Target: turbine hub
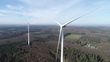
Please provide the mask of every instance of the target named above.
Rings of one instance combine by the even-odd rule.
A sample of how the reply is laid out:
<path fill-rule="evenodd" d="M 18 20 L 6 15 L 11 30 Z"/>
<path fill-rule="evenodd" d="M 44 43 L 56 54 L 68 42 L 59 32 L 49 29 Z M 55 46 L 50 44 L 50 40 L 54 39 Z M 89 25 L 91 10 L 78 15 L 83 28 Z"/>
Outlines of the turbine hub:
<path fill-rule="evenodd" d="M 67 26 L 65 25 L 61 27 L 65 28 Z"/>

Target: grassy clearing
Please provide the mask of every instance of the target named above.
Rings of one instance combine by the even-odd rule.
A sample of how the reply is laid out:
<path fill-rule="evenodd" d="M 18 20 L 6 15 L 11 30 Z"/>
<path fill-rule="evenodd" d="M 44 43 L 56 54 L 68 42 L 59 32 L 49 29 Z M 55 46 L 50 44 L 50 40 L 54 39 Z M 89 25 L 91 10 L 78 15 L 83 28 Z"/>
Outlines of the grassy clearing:
<path fill-rule="evenodd" d="M 66 35 L 66 39 L 71 40 L 76 40 L 80 39 L 82 35 L 75 34 L 71 34 L 67 36 Z"/>

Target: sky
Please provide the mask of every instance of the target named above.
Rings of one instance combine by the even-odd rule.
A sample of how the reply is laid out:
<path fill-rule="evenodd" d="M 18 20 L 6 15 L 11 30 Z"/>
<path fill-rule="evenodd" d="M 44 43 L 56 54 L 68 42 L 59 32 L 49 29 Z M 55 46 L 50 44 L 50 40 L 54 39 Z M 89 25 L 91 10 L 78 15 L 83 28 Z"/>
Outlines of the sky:
<path fill-rule="evenodd" d="M 62 24 L 75 19 L 76 18 L 84 14 L 88 13 L 90 14 L 88 14 L 83 17 L 82 17 L 79 19 L 70 24 L 71 25 L 93 25 L 93 26 L 97 25 L 101 25 L 104 26 L 102 25 L 110 26 L 110 0 L 0 0 L 0 22 L 1 26 L 3 24 L 27 24 L 27 23 L 39 25 L 53 25 L 57 24 L 54 22 L 57 21 Z M 92 13 L 89 13 L 90 12 Z"/>

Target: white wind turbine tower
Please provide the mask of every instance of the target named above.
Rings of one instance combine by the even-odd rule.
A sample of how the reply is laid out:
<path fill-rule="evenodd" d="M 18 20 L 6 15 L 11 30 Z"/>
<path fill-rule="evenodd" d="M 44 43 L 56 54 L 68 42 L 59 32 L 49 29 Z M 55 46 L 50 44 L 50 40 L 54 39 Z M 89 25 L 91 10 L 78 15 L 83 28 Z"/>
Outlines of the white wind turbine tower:
<path fill-rule="evenodd" d="M 28 46 L 30 46 L 30 25 L 31 24 L 27 23 L 28 35 Z"/>
<path fill-rule="evenodd" d="M 61 23 L 56 22 L 60 27 L 59 36 L 57 48 L 56 59 L 57 60 L 58 55 L 59 45 L 61 42 L 61 51 L 60 62 L 63 62 L 63 50 L 64 46 L 63 48 L 64 42 L 64 37 L 63 28 L 67 27 L 66 26 L 74 21 L 75 21 L 84 16 L 92 12 L 93 11 L 90 12 L 85 14 L 75 19 L 64 24 L 59 24 Z"/>

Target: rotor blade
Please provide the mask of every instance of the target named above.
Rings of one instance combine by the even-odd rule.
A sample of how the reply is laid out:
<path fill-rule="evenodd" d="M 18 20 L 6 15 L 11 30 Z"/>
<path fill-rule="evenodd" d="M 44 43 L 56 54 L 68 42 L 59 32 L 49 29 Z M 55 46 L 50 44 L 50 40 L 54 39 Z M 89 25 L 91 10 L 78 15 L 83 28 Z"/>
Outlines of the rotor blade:
<path fill-rule="evenodd" d="M 56 58 L 57 60 L 58 54 L 59 46 L 61 41 L 62 29 L 63 28 L 60 28 L 59 35 L 59 37 L 57 47 Z"/>
<path fill-rule="evenodd" d="M 95 11 L 97 8 L 96 9 L 89 12 L 80 16 L 77 18 L 64 24 L 62 25 L 65 26 L 69 24 L 74 21 L 78 20 L 78 19 L 87 15 Z"/>
<path fill-rule="evenodd" d="M 62 26 L 59 22 L 55 21 L 59 26 Z"/>
<path fill-rule="evenodd" d="M 83 16 L 81 16 L 77 18 L 64 24 L 62 25 L 65 26 L 71 23 L 72 22 L 77 20 Z"/>

